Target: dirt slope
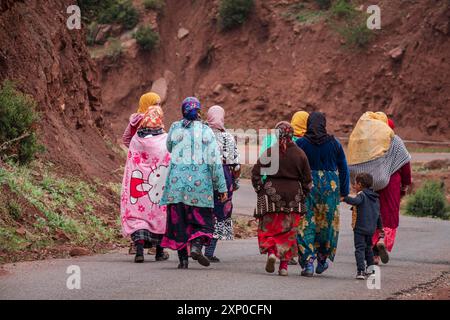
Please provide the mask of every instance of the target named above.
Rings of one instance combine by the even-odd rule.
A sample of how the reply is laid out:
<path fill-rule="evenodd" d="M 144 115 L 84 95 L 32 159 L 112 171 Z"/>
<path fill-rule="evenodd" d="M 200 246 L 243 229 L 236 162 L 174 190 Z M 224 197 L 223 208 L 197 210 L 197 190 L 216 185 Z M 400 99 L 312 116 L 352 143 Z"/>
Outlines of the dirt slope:
<path fill-rule="evenodd" d="M 85 45 L 84 31 L 68 30 L 66 26 L 66 8 L 74 2 L 67 0 L 53 0 L 44 2 L 37 0 L 23 0 L 21 1 L 2 1 L 0 16 L 0 81 L 7 79 L 15 81 L 19 89 L 32 96 L 37 101 L 42 118 L 39 129 L 41 142 L 45 145 L 47 151 L 42 157 L 57 164 L 62 173 L 83 174 L 111 179 L 111 171 L 118 166 L 113 152 L 107 147 L 103 138 L 105 127 L 101 108 L 102 104 L 101 92 L 95 66 L 90 58 Z"/>
<path fill-rule="evenodd" d="M 352 126 L 365 110 L 382 110 L 393 116 L 397 123 L 399 133 L 407 139 L 450 140 L 450 78 L 450 53 L 450 4 L 446 1 L 412 1 L 388 0 L 377 1 L 382 11 L 382 28 L 366 50 L 349 49 L 343 46 L 341 37 L 324 21 L 308 25 L 287 21 L 282 16 L 295 1 L 256 1 L 255 13 L 242 28 L 226 33 L 219 32 L 216 18 L 218 2 L 209 0 L 187 1 L 167 0 L 164 14 L 159 18 L 158 29 L 161 35 L 161 47 L 156 51 L 149 54 L 132 50 L 117 63 L 107 66 L 100 62 L 102 94 L 107 118 L 113 122 L 113 131 L 118 139 L 130 113 L 134 111 L 140 94 L 151 88 L 153 82 L 163 77 L 168 81 L 167 124 L 179 118 L 179 102 L 187 95 L 197 94 L 207 107 L 217 103 L 227 108 L 227 125 L 237 128 L 271 128 L 277 121 L 290 118 L 295 111 L 302 109 L 309 111 L 320 110 L 327 113 L 331 130 L 338 135 L 348 135 Z M 398 46 L 405 49 L 402 61 L 395 62 L 387 53 Z M 189 29 L 189 35 L 180 41 L 177 37 L 179 27 Z M 361 1 L 365 8 L 373 2 Z"/>

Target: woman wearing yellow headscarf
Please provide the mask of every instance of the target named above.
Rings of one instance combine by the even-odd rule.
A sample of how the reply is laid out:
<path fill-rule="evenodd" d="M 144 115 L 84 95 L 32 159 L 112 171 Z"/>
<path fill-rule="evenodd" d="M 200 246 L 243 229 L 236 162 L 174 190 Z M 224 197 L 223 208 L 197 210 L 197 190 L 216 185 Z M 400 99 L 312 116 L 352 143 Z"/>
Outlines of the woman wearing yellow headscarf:
<path fill-rule="evenodd" d="M 307 122 L 309 117 L 309 113 L 304 111 L 297 111 L 293 116 L 291 122 L 291 124 L 294 129 L 294 136 L 293 140 L 294 142 L 298 139 L 304 136 L 307 130 Z"/>
<path fill-rule="evenodd" d="M 307 126 L 307 122 L 309 115 L 306 111 L 297 111 L 293 116 L 291 121 L 291 125 L 294 130 L 294 134 L 293 141 L 296 142 L 300 138 L 306 133 Z M 276 135 L 271 134 L 264 137 L 261 148 L 259 152 L 260 156 L 268 149 L 273 146 L 276 142 Z"/>
<path fill-rule="evenodd" d="M 149 92 L 143 95 L 142 95 L 140 99 L 138 108 L 137 113 L 135 113 L 130 116 L 129 123 L 123 135 L 122 140 L 124 145 L 128 148 L 130 144 L 132 138 L 136 133 L 140 123 L 144 115 L 151 106 L 159 106 L 161 103 L 161 99 L 159 95 L 153 92 Z"/>

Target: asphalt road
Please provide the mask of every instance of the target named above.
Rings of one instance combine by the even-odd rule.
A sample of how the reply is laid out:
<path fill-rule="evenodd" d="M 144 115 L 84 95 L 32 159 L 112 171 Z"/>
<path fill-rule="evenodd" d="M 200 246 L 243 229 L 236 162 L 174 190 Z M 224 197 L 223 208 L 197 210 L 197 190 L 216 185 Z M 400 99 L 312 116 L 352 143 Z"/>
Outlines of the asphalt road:
<path fill-rule="evenodd" d="M 389 263 L 380 267 L 380 289 L 368 289 L 366 282 L 355 280 L 355 264 L 353 244 L 353 235 L 350 225 L 351 215 L 347 205 L 341 205 L 341 230 L 336 260 L 325 274 L 311 278 L 300 277 L 300 268 L 296 266 L 289 266 L 289 277 L 281 277 L 276 274 L 268 274 L 264 271 L 265 257 L 259 254 L 256 239 L 239 240 L 219 243 L 216 253 L 223 261 L 219 264 L 215 264 L 208 268 L 202 267 L 192 260 L 189 270 L 178 270 L 176 253 L 172 252 L 168 262 L 155 262 L 152 256 L 146 256 L 145 264 L 133 264 L 133 257 L 122 251 L 101 255 L 68 259 L 61 259 L 11 264 L 4 266 L 6 274 L 0 276 L 0 299 L 386 299 L 403 290 L 411 289 L 418 285 L 432 281 L 437 278 L 444 272 L 450 272 L 450 222 L 425 218 L 401 217 L 397 241 Z M 234 196 L 235 214 L 252 215 L 255 201 L 255 195 L 248 180 L 242 180 L 241 188 Z M 66 282 L 68 278 L 67 267 L 76 265 L 81 269 L 81 289 L 68 290 Z M 423 161 L 422 157 L 413 156 L 413 161 Z M 425 156 L 427 161 L 437 158 L 436 154 L 429 157 Z"/>
<path fill-rule="evenodd" d="M 259 254 L 256 239 L 239 240 L 219 243 L 216 254 L 222 259 L 222 263 L 205 268 L 192 261 L 189 270 L 178 270 L 176 254 L 172 252 L 168 262 L 155 262 L 152 256 L 146 256 L 145 264 L 134 264 L 130 255 L 123 251 L 108 254 L 85 257 L 21 263 L 6 266 L 7 274 L 0 277 L 0 299 L 383 299 L 391 297 L 397 292 L 410 289 L 417 285 L 431 281 L 450 269 L 450 222 L 424 218 L 402 217 L 396 245 L 389 264 L 381 266 L 380 289 L 368 289 L 365 281 L 355 280 L 355 263 L 353 247 L 353 236 L 350 225 L 350 211 L 343 204 L 341 212 L 341 232 L 336 260 L 325 274 L 311 278 L 299 277 L 300 268 L 296 266 L 289 266 L 289 277 L 281 277 L 276 274 L 268 274 L 264 271 L 265 257 Z M 81 275 L 81 289 L 69 290 L 65 284 L 69 275 L 65 273 L 70 265 L 80 266 Z M 247 198 L 246 202 L 251 203 L 254 198 Z"/>

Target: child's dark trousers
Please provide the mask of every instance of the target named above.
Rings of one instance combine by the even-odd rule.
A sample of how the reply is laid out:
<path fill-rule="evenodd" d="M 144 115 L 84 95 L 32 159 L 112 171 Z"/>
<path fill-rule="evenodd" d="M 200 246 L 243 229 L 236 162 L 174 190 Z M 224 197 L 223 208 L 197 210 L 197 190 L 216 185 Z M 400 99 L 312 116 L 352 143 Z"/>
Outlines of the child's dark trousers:
<path fill-rule="evenodd" d="M 357 271 L 366 272 L 366 266 L 365 262 L 367 262 L 367 267 L 373 265 L 374 265 L 374 256 L 372 248 L 372 239 L 373 235 L 366 235 L 358 232 L 354 232 L 355 257 L 357 264 Z"/>

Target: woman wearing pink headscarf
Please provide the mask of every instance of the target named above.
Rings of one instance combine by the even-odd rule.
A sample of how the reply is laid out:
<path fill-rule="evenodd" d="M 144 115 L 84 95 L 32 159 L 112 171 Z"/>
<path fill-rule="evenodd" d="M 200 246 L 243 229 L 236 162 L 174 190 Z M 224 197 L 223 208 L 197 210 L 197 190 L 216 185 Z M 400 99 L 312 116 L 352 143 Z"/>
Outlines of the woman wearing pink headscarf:
<path fill-rule="evenodd" d="M 214 254 L 218 240 L 233 240 L 233 228 L 231 215 L 233 207 L 232 200 L 233 192 L 238 189 L 238 180 L 240 173 L 239 156 L 236 143 L 234 138 L 230 133 L 226 131 L 224 123 L 225 116 L 225 112 L 223 108 L 217 105 L 209 108 L 207 115 L 207 121 L 208 125 L 214 132 L 222 159 L 224 173 L 228 191 L 228 200 L 224 202 L 220 201 L 218 193 L 214 194 L 214 212 L 216 220 L 213 238 L 210 245 L 206 247 L 205 254 L 211 262 L 221 262 Z"/>

